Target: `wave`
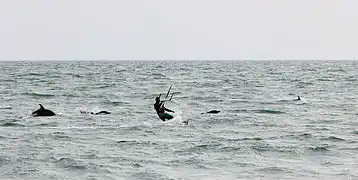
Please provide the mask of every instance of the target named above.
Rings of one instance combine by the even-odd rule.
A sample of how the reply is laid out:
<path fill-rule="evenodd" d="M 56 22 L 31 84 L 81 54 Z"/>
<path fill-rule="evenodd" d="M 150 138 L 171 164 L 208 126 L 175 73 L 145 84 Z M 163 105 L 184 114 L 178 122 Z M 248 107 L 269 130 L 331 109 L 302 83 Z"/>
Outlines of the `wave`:
<path fill-rule="evenodd" d="M 0 107 L 0 109 L 12 109 L 12 107 L 10 106 L 3 106 L 5 107 Z"/>
<path fill-rule="evenodd" d="M 108 100 L 104 102 L 104 104 L 115 105 L 113 106 L 123 105 L 127 105 L 131 103 L 120 101 L 112 101 Z"/>
<path fill-rule="evenodd" d="M 260 110 L 253 110 L 253 112 L 267 114 L 284 114 L 284 112 L 275 110 L 269 110 L 264 109 Z"/>
<path fill-rule="evenodd" d="M 279 103 L 284 103 L 295 102 L 299 102 L 301 101 L 296 99 L 298 98 L 294 99 L 295 98 L 288 100 L 286 99 L 275 101 Z"/>
<path fill-rule="evenodd" d="M 120 140 L 115 142 L 117 143 L 115 144 L 121 144 L 125 145 L 123 144 L 128 144 L 132 146 L 133 145 L 158 145 L 157 143 L 149 141 L 144 141 L 128 140 Z"/>
<path fill-rule="evenodd" d="M 65 168 L 71 169 L 74 170 L 85 170 L 88 168 L 84 165 L 80 163 L 82 162 L 73 159 L 71 158 L 61 158 L 57 160 L 56 159 L 56 163 L 57 163 L 61 166 Z"/>
<path fill-rule="evenodd" d="M 201 152 L 214 149 L 217 149 L 215 148 L 220 146 L 220 144 L 200 144 L 202 145 L 197 145 L 193 147 L 188 148 L 187 150 L 191 152 Z"/>
<path fill-rule="evenodd" d="M 96 85 L 91 88 L 93 89 L 104 89 L 114 87 L 117 85 L 114 83 L 110 84 L 106 84 Z"/>
<path fill-rule="evenodd" d="M 309 86 L 313 86 L 314 84 L 311 82 L 298 82 L 298 84 L 296 86 L 299 88 L 305 88 Z"/>
<path fill-rule="evenodd" d="M 44 123 L 36 124 L 33 126 L 38 127 L 44 127 L 53 126 L 51 127 L 57 126 L 58 123 L 57 122 L 53 122 L 51 123 Z"/>
<path fill-rule="evenodd" d="M 267 105 L 276 104 L 278 103 L 276 102 L 260 102 L 259 104 Z"/>
<path fill-rule="evenodd" d="M 267 152 L 274 152 L 282 154 L 286 154 L 292 156 L 292 155 L 296 155 L 298 154 L 297 149 L 297 147 L 293 145 L 282 145 L 278 144 L 272 145 L 273 144 L 264 143 L 261 141 L 258 142 L 250 146 L 250 148 L 254 151 L 259 154 Z"/>
<path fill-rule="evenodd" d="M 240 109 L 236 110 L 231 110 L 228 112 L 239 113 L 245 113 L 250 111 L 248 110 L 243 109 Z"/>
<path fill-rule="evenodd" d="M 16 80 L 14 79 L 4 79 L 0 80 L 0 82 L 16 82 Z"/>
<path fill-rule="evenodd" d="M 220 151 L 223 152 L 235 152 L 240 150 L 241 148 L 240 147 L 230 146 L 224 146 L 226 147 L 222 147 Z"/>
<path fill-rule="evenodd" d="M 119 143 L 134 143 L 138 141 L 132 140 L 127 141 L 129 140 L 120 140 L 116 142 Z"/>
<path fill-rule="evenodd" d="M 54 134 L 53 138 L 58 140 L 59 139 L 63 139 L 68 140 L 73 139 L 69 136 L 65 135 Z"/>
<path fill-rule="evenodd" d="M 353 76 L 350 76 L 344 79 L 347 81 L 353 82 L 358 80 Z"/>
<path fill-rule="evenodd" d="M 80 95 L 73 93 L 74 94 L 67 93 L 66 94 L 62 94 L 62 96 L 67 97 L 73 98 L 78 97 L 82 97 Z"/>
<path fill-rule="evenodd" d="M 149 74 L 149 76 L 154 78 L 155 80 L 156 78 L 163 79 L 168 79 L 164 74 L 160 73 L 153 73 Z"/>
<path fill-rule="evenodd" d="M 272 145 L 259 143 L 251 146 L 250 147 L 251 149 L 260 153 L 263 152 L 269 151 L 273 151 L 274 148 L 271 146 Z"/>
<path fill-rule="evenodd" d="M 291 169 L 283 167 L 279 167 L 274 166 L 270 167 L 267 167 L 259 169 L 257 170 L 259 171 L 267 173 L 276 173 L 274 174 L 279 173 L 291 173 L 295 172 Z"/>
<path fill-rule="evenodd" d="M 16 75 L 20 77 L 27 76 L 47 76 L 44 74 L 37 73 L 29 72 L 31 73 Z"/>
<path fill-rule="evenodd" d="M 336 81 L 334 79 L 324 78 L 318 78 L 317 81 L 327 82 L 326 81 L 328 82 L 331 81 Z"/>
<path fill-rule="evenodd" d="M 315 147 L 309 147 L 308 149 L 314 152 L 324 152 L 329 150 L 327 146 L 317 146 Z"/>
<path fill-rule="evenodd" d="M 84 76 L 77 74 L 72 74 L 73 77 L 78 78 L 83 78 Z"/>
<path fill-rule="evenodd" d="M 0 125 L 0 126 L 7 127 L 24 127 L 24 125 L 13 122 L 7 122 Z"/>
<path fill-rule="evenodd" d="M 2 166 L 6 164 L 10 164 L 12 161 L 11 162 L 11 157 L 3 155 L 1 155 L 0 158 L 0 165 L 2 165 Z"/>
<path fill-rule="evenodd" d="M 56 95 L 48 94 L 41 93 L 29 92 L 25 92 L 27 93 L 23 93 L 20 95 L 25 95 L 35 97 L 53 97 Z"/>
<path fill-rule="evenodd" d="M 345 139 L 334 136 L 330 136 L 327 138 L 322 138 L 322 140 L 329 140 L 335 142 L 341 141 L 345 141 Z"/>
<path fill-rule="evenodd" d="M 239 109 L 237 110 L 231 110 L 231 112 L 238 113 L 243 113 L 252 112 L 264 114 L 285 114 L 285 112 L 274 110 L 260 109 L 262 110 L 251 110 Z"/>
<path fill-rule="evenodd" d="M 304 134 L 300 134 L 299 137 L 307 138 L 311 138 L 314 136 L 312 134 L 308 133 L 302 133 Z"/>
<path fill-rule="evenodd" d="M 251 140 L 258 141 L 264 140 L 262 138 L 258 137 L 254 137 L 250 138 L 242 138 L 237 140 L 249 141 Z"/>
<path fill-rule="evenodd" d="M 235 141 L 233 142 L 240 141 L 259 141 L 264 140 L 262 138 L 258 137 L 246 137 L 244 138 L 229 139 L 226 140 L 230 141 Z"/>

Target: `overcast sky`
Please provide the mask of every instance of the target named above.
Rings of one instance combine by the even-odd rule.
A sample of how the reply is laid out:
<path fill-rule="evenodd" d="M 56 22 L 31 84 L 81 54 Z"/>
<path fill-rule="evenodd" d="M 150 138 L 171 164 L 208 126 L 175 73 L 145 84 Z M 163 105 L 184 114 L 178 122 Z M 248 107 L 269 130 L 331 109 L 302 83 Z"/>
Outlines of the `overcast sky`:
<path fill-rule="evenodd" d="M 0 60 L 155 60 L 159 59 L 182 60 L 220 60 L 237 60 L 280 59 L 285 60 L 322 59 L 327 60 L 350 59 L 358 60 L 358 0 L 352 0 L 0 0 Z"/>

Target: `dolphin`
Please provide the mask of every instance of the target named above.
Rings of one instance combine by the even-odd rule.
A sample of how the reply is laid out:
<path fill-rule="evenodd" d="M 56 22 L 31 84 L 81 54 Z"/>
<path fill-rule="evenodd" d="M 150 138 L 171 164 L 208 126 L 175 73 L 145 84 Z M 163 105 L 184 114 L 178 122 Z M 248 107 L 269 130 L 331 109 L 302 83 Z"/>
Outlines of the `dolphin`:
<path fill-rule="evenodd" d="M 101 111 L 94 114 L 96 115 L 107 114 L 111 114 L 111 112 L 105 111 Z M 93 114 L 93 112 L 90 113 Z"/>
<path fill-rule="evenodd" d="M 300 101 L 301 100 L 300 96 L 297 96 L 297 100 L 296 98 L 295 101 Z"/>
<path fill-rule="evenodd" d="M 40 104 L 39 103 L 40 109 L 36 110 L 37 111 L 32 112 L 32 116 L 52 116 L 56 115 L 53 111 L 46 109 Z"/>
<path fill-rule="evenodd" d="M 211 114 L 216 114 L 222 111 L 216 110 L 211 110 L 205 113 Z M 204 114 L 204 113 L 200 113 L 203 114 Z"/>

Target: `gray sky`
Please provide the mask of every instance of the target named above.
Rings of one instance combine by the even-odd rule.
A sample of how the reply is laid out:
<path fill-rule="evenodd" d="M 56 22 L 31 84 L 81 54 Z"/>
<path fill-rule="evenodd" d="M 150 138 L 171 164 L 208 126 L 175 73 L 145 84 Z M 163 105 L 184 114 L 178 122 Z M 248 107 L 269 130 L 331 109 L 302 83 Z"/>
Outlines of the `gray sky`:
<path fill-rule="evenodd" d="M 280 59 L 284 60 L 323 59 L 328 60 L 349 59 L 358 59 L 358 0 L 353 0 L 1 0 L 0 13 L 0 60 L 131 60 L 138 59 L 142 60 L 171 59 L 182 60 L 213 59 L 237 60 Z"/>

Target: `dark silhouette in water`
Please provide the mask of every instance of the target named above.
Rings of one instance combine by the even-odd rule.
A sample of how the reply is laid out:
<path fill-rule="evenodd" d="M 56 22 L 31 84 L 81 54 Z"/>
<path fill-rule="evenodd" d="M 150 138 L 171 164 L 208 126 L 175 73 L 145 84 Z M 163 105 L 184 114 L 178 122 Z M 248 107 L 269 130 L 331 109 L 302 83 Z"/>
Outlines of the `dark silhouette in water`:
<path fill-rule="evenodd" d="M 111 114 L 111 112 L 105 111 L 101 111 L 94 114 L 96 115 L 107 114 Z M 93 114 L 93 112 L 90 113 Z"/>
<path fill-rule="evenodd" d="M 183 124 L 188 125 L 189 121 L 187 120 L 186 120 L 182 122 Z"/>
<path fill-rule="evenodd" d="M 82 115 L 83 114 L 87 114 L 98 115 L 102 115 L 111 114 L 111 112 L 106 111 L 102 111 L 95 113 L 94 112 L 80 111 Z"/>
<path fill-rule="evenodd" d="M 32 116 L 52 116 L 56 115 L 53 111 L 46 109 L 40 104 L 39 103 L 40 109 L 36 110 L 37 111 L 32 112 Z"/>
<path fill-rule="evenodd" d="M 301 100 L 300 96 L 297 96 L 297 97 L 296 101 L 300 101 Z"/>
<path fill-rule="evenodd" d="M 211 114 L 217 114 L 222 111 L 216 110 L 211 110 L 205 113 Z M 204 113 L 200 113 L 203 114 L 204 114 Z"/>
<path fill-rule="evenodd" d="M 155 98 L 155 102 L 156 101 L 154 105 L 154 109 L 155 109 L 160 119 L 163 121 L 169 120 L 173 118 L 173 116 L 165 112 L 166 111 L 174 113 L 174 111 L 166 108 L 164 106 L 164 102 L 166 101 L 161 101 L 160 98 L 160 96 L 159 96 Z"/>

